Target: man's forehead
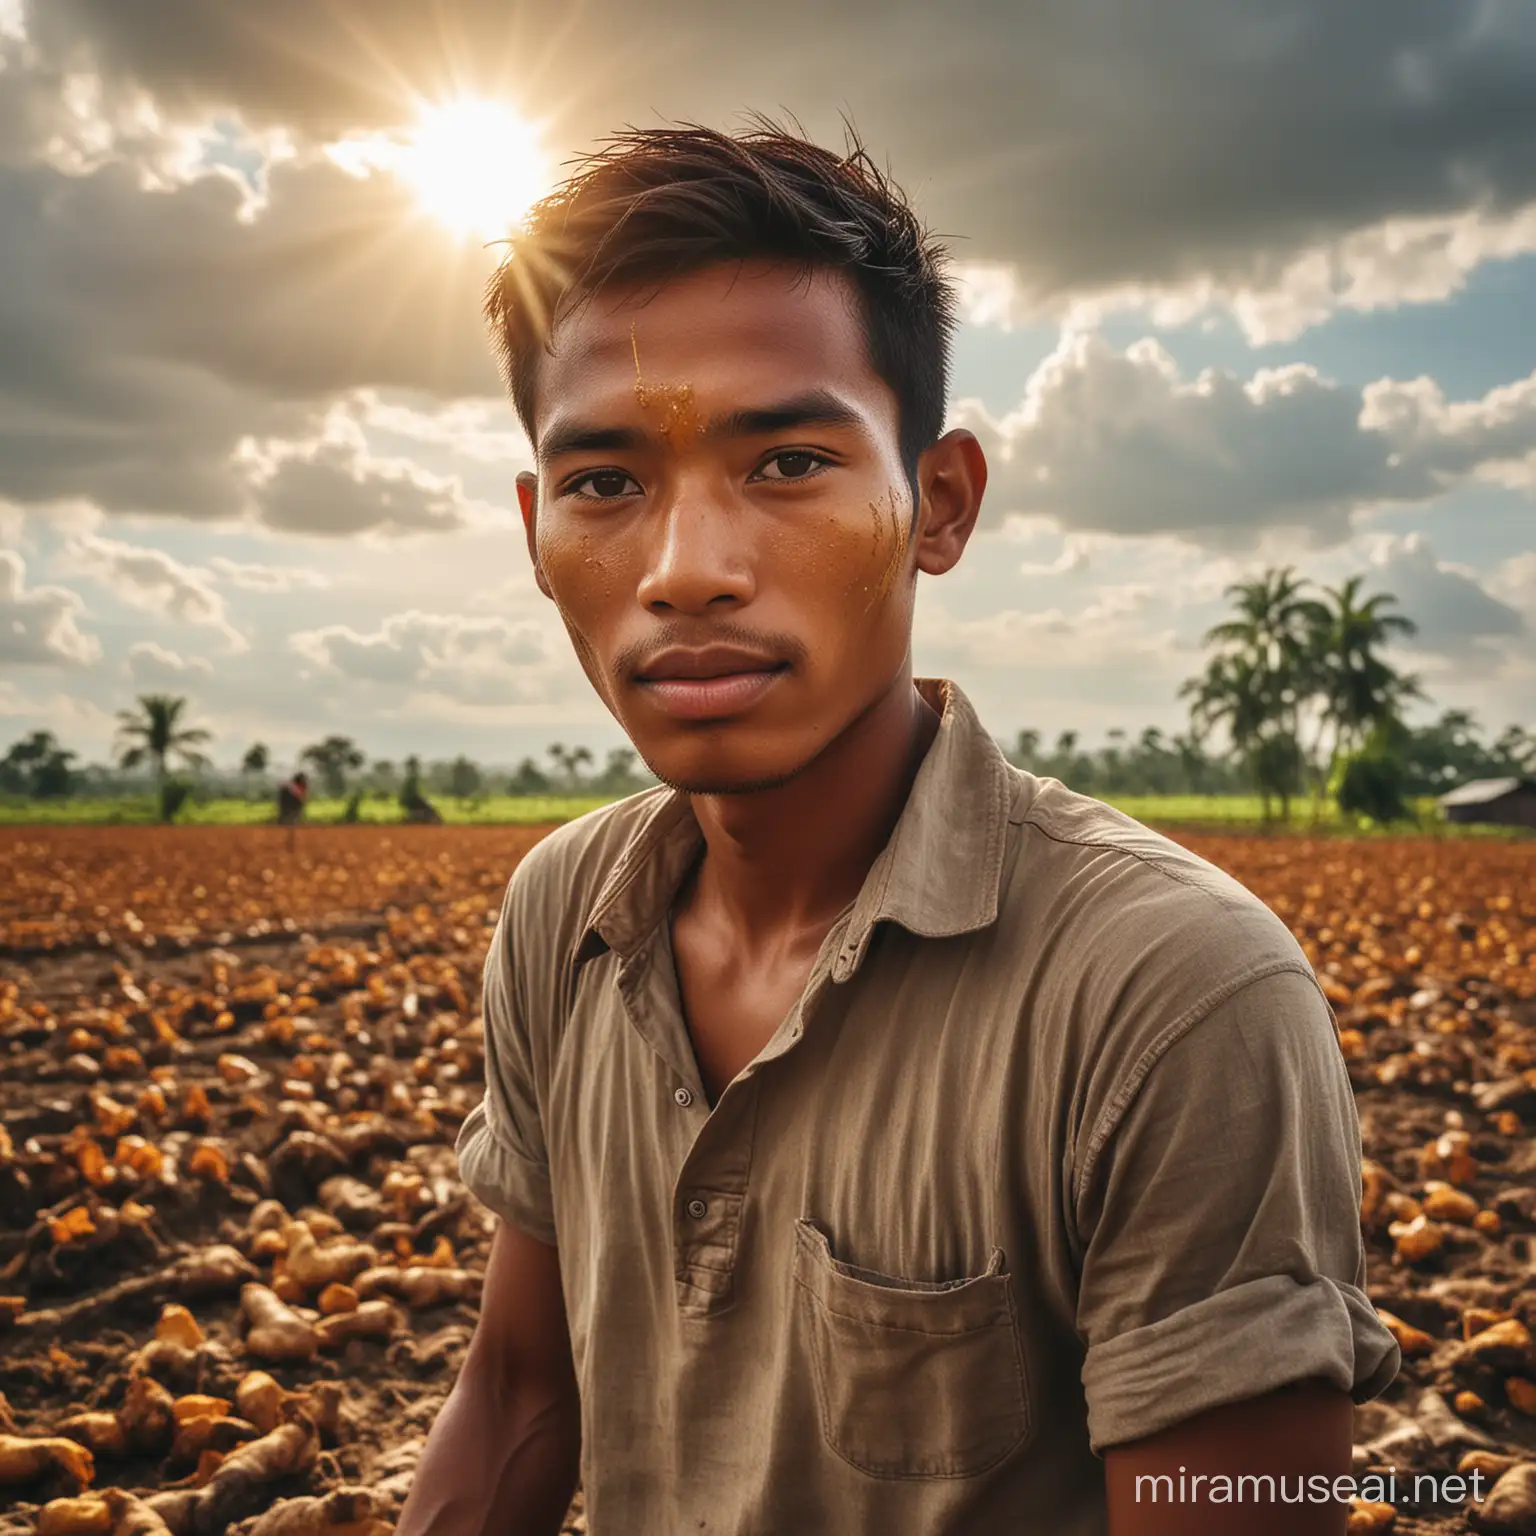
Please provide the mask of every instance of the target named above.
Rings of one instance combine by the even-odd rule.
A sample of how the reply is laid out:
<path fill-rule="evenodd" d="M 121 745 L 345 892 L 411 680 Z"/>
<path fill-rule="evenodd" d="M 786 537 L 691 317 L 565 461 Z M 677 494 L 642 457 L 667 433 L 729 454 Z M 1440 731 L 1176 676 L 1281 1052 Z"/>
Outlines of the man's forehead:
<path fill-rule="evenodd" d="M 859 306 L 851 282 L 840 272 L 812 272 L 786 265 L 742 269 L 736 264 L 653 284 L 589 296 L 555 325 L 549 351 L 539 357 L 538 432 L 541 450 L 551 422 L 573 416 L 586 420 L 633 416 L 654 391 L 686 387 L 696 407 L 712 414 L 749 409 L 822 391 L 835 393 L 851 406 L 879 410 L 889 389 L 871 367 Z"/>
<path fill-rule="evenodd" d="M 831 269 L 810 269 L 787 263 L 733 263 L 681 274 L 671 280 L 612 287 L 582 297 L 553 324 L 546 363 L 579 365 L 631 362 L 636 348 L 670 352 L 737 339 L 770 345 L 772 351 L 791 351 L 817 338 L 823 351 L 836 349 L 838 342 L 862 344 L 862 323 L 856 290 L 846 275 Z"/>

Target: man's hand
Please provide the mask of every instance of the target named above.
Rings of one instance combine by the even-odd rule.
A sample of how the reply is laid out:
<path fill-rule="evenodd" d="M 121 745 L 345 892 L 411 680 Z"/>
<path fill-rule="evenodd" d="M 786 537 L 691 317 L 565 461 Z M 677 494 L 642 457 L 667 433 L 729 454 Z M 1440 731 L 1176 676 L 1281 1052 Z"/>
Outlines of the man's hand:
<path fill-rule="evenodd" d="M 1105 1449 L 1110 1536 L 1345 1536 L 1349 1509 L 1347 1503 L 1313 1501 L 1324 1477 L 1330 1482 L 1351 1473 L 1352 1405 L 1350 1397 L 1332 1384 L 1316 1379 L 1295 1383 L 1247 1401 L 1216 1407 L 1143 1439 Z M 1211 1499 L 1211 1476 L 1230 1478 L 1230 1503 Z M 1292 1503 L 1280 1501 L 1281 1476 Z M 1181 1470 L 1186 1496 L 1179 1498 Z M 1299 1488 L 1306 1496 L 1295 1503 Z"/>
<path fill-rule="evenodd" d="M 502 1222 L 497 1225 L 486 1273 L 479 1322 L 458 1380 L 433 1425 L 395 1536 L 557 1536 L 578 1479 L 580 1449 L 580 1412 L 556 1249 Z"/>

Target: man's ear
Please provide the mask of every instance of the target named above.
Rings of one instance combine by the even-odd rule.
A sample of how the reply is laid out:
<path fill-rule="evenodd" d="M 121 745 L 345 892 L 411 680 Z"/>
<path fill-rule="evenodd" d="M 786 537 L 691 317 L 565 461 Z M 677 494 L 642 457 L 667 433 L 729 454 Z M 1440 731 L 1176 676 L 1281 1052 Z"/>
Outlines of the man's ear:
<path fill-rule="evenodd" d="M 516 476 L 516 489 L 530 557 L 536 582 L 540 590 L 548 597 L 553 597 L 541 567 L 537 551 L 537 526 L 538 480 L 536 474 L 530 471 L 523 471 Z"/>
<path fill-rule="evenodd" d="M 988 469 L 982 448 L 974 433 L 959 427 L 947 433 L 922 454 L 918 465 L 919 509 L 920 519 L 917 535 L 917 568 L 929 574 L 943 574 L 957 564 L 976 525 L 988 477 Z"/>

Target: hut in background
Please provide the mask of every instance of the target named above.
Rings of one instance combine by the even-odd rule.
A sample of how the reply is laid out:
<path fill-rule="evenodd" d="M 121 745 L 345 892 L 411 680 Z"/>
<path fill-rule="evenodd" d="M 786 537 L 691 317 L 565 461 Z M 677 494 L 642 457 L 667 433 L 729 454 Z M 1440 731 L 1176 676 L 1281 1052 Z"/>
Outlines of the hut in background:
<path fill-rule="evenodd" d="M 1471 781 L 1437 798 L 1448 821 L 1460 823 L 1482 823 L 1536 828 L 1536 779 L 1516 776 Z"/>

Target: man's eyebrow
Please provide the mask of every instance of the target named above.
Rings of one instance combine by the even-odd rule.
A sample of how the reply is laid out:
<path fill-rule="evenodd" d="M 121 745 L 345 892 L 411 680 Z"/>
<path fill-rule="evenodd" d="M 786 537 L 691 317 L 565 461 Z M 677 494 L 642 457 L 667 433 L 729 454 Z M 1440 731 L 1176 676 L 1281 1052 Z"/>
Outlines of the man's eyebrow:
<path fill-rule="evenodd" d="M 704 435 L 713 438 L 759 436 L 802 427 L 855 427 L 863 425 L 861 414 L 831 391 L 814 389 L 799 395 L 765 406 L 739 409 L 713 419 L 705 428 Z"/>
<path fill-rule="evenodd" d="M 646 445 L 650 440 L 649 434 L 637 428 L 612 426 L 608 427 L 573 422 L 554 426 L 542 438 L 537 447 L 537 457 L 546 461 L 565 454 L 612 451 L 633 451 Z"/>
<path fill-rule="evenodd" d="M 768 405 L 740 408 L 712 419 L 700 434 L 713 440 L 757 436 L 806 427 L 858 427 L 864 423 L 861 414 L 831 391 L 816 388 Z M 640 428 L 574 422 L 554 424 L 540 441 L 536 456 L 547 461 L 565 454 L 636 451 L 653 443 L 654 436 Z"/>

